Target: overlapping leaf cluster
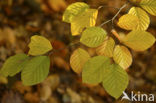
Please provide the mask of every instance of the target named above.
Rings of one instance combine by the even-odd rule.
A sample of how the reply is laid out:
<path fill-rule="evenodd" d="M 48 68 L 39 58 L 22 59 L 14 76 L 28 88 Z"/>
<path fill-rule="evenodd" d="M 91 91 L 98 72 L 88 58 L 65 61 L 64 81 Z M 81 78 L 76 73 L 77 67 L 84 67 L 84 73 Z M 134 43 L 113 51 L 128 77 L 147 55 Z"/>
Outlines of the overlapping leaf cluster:
<path fill-rule="evenodd" d="M 20 72 L 21 72 L 21 78 L 24 85 L 34 85 L 43 81 L 47 76 L 49 72 L 50 62 L 50 60 L 48 56 L 41 56 L 44 54 L 53 49 L 52 48 L 50 41 L 49 41 L 45 38 L 44 37 L 35 35 L 31 37 L 31 42 L 29 43 L 29 47 L 30 49 L 28 55 L 24 54 L 18 54 L 7 59 L 0 71 L 0 75 L 1 74 L 6 77 L 11 76 L 13 76 Z M 28 56 L 29 55 L 31 56 Z"/>
<path fill-rule="evenodd" d="M 64 21 L 71 24 L 71 32 L 73 36 L 80 35 L 81 35 L 80 42 L 86 46 L 95 48 L 98 55 L 94 57 L 90 57 L 88 53 L 84 50 L 81 48 L 76 49 L 71 56 L 70 61 L 71 66 L 74 71 L 79 74 L 80 74 L 82 70 L 82 80 L 84 83 L 95 84 L 102 83 L 103 86 L 108 93 L 112 96 L 116 98 L 119 98 L 124 90 L 127 88 L 128 82 L 128 76 L 125 70 L 126 69 L 132 64 L 132 57 L 131 53 L 127 47 L 128 47 L 136 51 L 144 51 L 151 47 L 155 42 L 155 37 L 151 34 L 149 32 L 145 31 L 149 27 L 150 21 L 148 14 L 142 9 L 143 7 L 148 12 L 153 15 L 156 15 L 155 13 L 156 7 L 156 1 L 154 0 L 143 0 L 140 2 L 132 1 L 140 4 L 141 8 L 137 7 L 132 7 L 127 14 L 124 15 L 119 19 L 118 26 L 126 30 L 131 30 L 128 34 L 123 37 L 118 37 L 120 44 L 116 44 L 114 39 L 112 37 L 108 36 L 106 31 L 103 28 L 95 26 L 98 13 L 98 10 L 94 9 L 94 13 L 92 8 L 91 10 L 88 5 L 84 3 L 80 2 L 74 3 L 68 6 L 63 16 L 63 21 Z M 111 59 L 112 57 L 115 63 L 111 63 Z M 112 31 L 115 32 L 117 31 Z"/>
<path fill-rule="evenodd" d="M 71 32 L 73 36 L 81 35 L 80 42 L 85 45 L 92 48 L 96 49 L 97 56 L 93 57 L 90 56 L 87 51 L 81 48 L 76 49 L 71 56 L 70 61 L 71 66 L 74 71 L 80 74 L 82 71 L 82 80 L 84 83 L 95 84 L 101 83 L 105 89 L 109 94 L 117 99 L 121 96 L 122 92 L 127 88 L 128 82 L 128 76 L 126 70 L 132 63 L 132 57 L 131 53 L 128 48 L 128 47 L 136 51 L 144 51 L 151 47 L 155 42 L 155 37 L 150 33 L 146 31 L 150 23 L 150 19 L 147 12 L 152 15 L 156 16 L 156 0 L 142 0 L 138 2 L 137 0 L 131 0 L 141 6 L 139 7 L 133 7 L 129 10 L 128 14 L 123 15 L 118 22 L 118 26 L 126 30 L 132 30 L 128 34 L 123 37 L 118 37 L 120 44 L 116 44 L 115 40 L 111 37 L 107 35 L 107 32 L 103 28 L 96 26 L 96 21 L 98 13 L 98 9 L 91 9 L 86 3 L 80 2 L 74 3 L 68 6 L 63 16 L 63 21 L 71 24 Z M 48 56 L 42 56 L 46 53 L 52 50 L 52 46 L 50 42 L 45 37 L 35 35 L 31 37 L 31 41 L 29 44 L 30 51 L 29 49 L 28 55 L 24 54 L 18 54 L 7 59 L 0 71 L 0 74 L 4 76 L 13 76 L 20 72 L 21 72 L 21 77 L 23 84 L 28 85 L 33 85 L 41 82 L 45 79 L 48 74 L 50 65 L 50 60 Z M 114 63 L 111 61 L 114 60 Z M 117 34 L 115 30 L 114 32 Z"/>

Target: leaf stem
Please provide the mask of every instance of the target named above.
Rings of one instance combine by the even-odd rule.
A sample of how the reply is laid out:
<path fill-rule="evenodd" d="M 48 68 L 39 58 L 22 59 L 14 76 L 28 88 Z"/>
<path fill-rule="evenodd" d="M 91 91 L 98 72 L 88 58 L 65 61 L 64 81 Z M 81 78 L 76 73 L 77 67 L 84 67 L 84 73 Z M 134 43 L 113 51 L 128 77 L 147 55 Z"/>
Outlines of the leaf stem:
<path fill-rule="evenodd" d="M 114 36 L 120 41 L 121 41 L 120 37 L 116 30 L 114 29 L 111 30 L 111 31 Z"/>

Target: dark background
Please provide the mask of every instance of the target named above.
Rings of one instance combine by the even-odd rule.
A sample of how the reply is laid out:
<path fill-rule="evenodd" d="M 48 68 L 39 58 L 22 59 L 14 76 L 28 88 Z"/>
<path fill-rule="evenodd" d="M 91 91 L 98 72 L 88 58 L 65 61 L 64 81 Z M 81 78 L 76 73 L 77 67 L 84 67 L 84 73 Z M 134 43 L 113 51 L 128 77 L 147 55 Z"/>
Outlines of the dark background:
<path fill-rule="evenodd" d="M 95 50 L 93 49 L 87 48 L 82 45 L 78 44 L 79 45 L 67 46 L 72 42 L 77 41 L 80 37 L 72 37 L 70 30 L 70 25 L 62 21 L 62 15 L 66 7 L 70 4 L 74 2 L 81 1 L 85 2 L 91 6 L 91 8 L 97 8 L 100 6 L 106 6 L 99 11 L 98 21 L 96 25 L 99 25 L 103 22 L 110 19 L 115 15 L 118 10 L 114 8 L 120 8 L 124 4 L 126 0 L 0 0 L 0 68 L 1 68 L 6 59 L 11 56 L 18 53 L 27 53 L 29 49 L 27 45 L 28 45 L 31 36 L 38 34 L 43 36 L 49 39 L 54 47 L 57 51 L 51 55 L 51 66 L 49 75 L 48 80 L 35 86 L 31 86 L 27 87 L 22 85 L 20 78 L 20 73 L 13 77 L 6 78 L 0 77 L 0 103 L 123 103 L 129 103 L 125 101 L 116 100 L 106 93 L 104 89 L 101 85 L 93 85 L 83 84 L 81 80 L 81 75 L 78 75 L 71 70 L 69 63 L 69 58 L 74 49 L 78 47 L 82 47 L 89 51 L 90 55 L 95 56 Z M 130 94 L 132 90 L 137 93 L 139 91 L 142 93 L 150 94 L 151 93 L 156 95 L 156 44 L 146 51 L 142 52 L 137 52 L 131 51 L 133 58 L 133 65 L 126 71 L 128 72 L 130 81 L 127 90 L 126 88 L 126 93 Z M 156 37 L 156 17 L 150 16 L 151 20 L 151 23 L 148 30 L 150 32 Z M 128 33 L 125 31 L 116 26 L 116 23 L 119 17 L 124 14 L 127 13 L 131 5 L 128 5 L 117 17 L 114 22 L 115 28 L 118 32 Z M 111 23 L 109 23 L 102 27 L 109 33 L 112 28 Z"/>

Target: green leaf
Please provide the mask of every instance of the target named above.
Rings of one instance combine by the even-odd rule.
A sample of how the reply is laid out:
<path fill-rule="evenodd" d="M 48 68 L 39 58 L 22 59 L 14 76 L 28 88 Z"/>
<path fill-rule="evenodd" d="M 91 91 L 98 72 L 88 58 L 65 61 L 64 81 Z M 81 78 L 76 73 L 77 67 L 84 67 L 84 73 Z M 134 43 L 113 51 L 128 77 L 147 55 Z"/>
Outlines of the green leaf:
<path fill-rule="evenodd" d="M 118 64 L 124 69 L 127 69 L 132 63 L 132 56 L 129 50 L 124 46 L 117 45 L 114 50 L 113 57 L 114 61 Z"/>
<path fill-rule="evenodd" d="M 89 27 L 95 26 L 97 17 L 98 11 L 97 9 L 87 9 L 87 10 L 79 15 L 78 15 L 74 18 L 73 19 L 71 23 L 71 31 L 73 36 L 80 35 L 84 28 Z"/>
<path fill-rule="evenodd" d="M 127 30 L 131 30 L 136 29 L 137 25 L 138 25 L 139 21 L 138 17 L 130 14 L 125 14 L 127 15 L 123 15 L 123 16 L 119 18 L 118 25 L 120 27 Z"/>
<path fill-rule="evenodd" d="M 44 54 L 51 50 L 52 50 L 52 46 L 50 42 L 50 41 L 45 38 L 41 36 L 36 35 L 31 37 L 31 41 L 28 46 L 29 46 L 30 49 L 28 54 L 35 56 Z"/>
<path fill-rule="evenodd" d="M 71 23 L 72 19 L 81 13 L 82 13 L 90 7 L 85 3 L 81 2 L 77 2 L 75 3 L 74 3 L 68 6 L 65 11 L 63 15 L 63 21 L 69 23 Z"/>
<path fill-rule="evenodd" d="M 80 38 L 80 42 L 85 45 L 89 47 L 96 47 L 102 44 L 105 39 L 105 38 L 107 34 L 105 30 L 99 27 L 91 27 L 87 28 L 82 34 L 82 37 Z"/>
<path fill-rule="evenodd" d="M 138 18 L 139 23 L 137 23 L 137 26 L 135 30 L 147 30 L 147 28 L 148 28 L 150 23 L 150 19 L 148 15 L 145 11 L 138 7 L 132 7 L 129 12 L 129 14 L 131 14 L 137 16 Z"/>
<path fill-rule="evenodd" d="M 110 59 L 107 57 L 101 56 L 98 56 L 94 57 L 88 60 L 85 64 L 82 70 L 82 80 L 84 83 L 95 84 L 102 82 L 103 78 L 104 80 L 105 69 L 108 68 L 109 68 L 110 64 Z"/>
<path fill-rule="evenodd" d="M 29 58 L 26 54 L 17 54 L 14 56 L 12 56 L 7 59 L 0 71 L 0 75 L 1 74 L 6 77 L 9 76 L 13 76 L 18 73 L 22 70 L 24 66 L 27 62 Z"/>
<path fill-rule="evenodd" d="M 110 66 L 111 67 L 106 70 L 108 71 L 103 74 L 103 78 L 104 78 L 102 83 L 103 85 L 103 86 L 108 93 L 112 96 L 117 99 L 121 96 L 123 91 L 127 88 L 128 84 L 128 76 L 125 70 L 120 67 L 120 66 L 116 64 L 113 64 Z"/>
<path fill-rule="evenodd" d="M 29 61 L 25 66 L 23 70 L 22 69 L 21 78 L 24 85 L 34 85 L 43 81 L 48 75 L 50 65 L 50 61 L 49 57 L 45 56 L 36 56 L 38 57 L 34 57 L 30 60 Z"/>
<path fill-rule="evenodd" d="M 112 57 L 113 56 L 113 52 L 115 44 L 115 40 L 114 42 L 113 38 L 109 37 L 107 37 L 103 43 L 102 42 L 102 46 L 101 44 L 100 46 L 96 48 L 96 53 L 99 55 L 107 56 L 108 57 Z"/>
<path fill-rule="evenodd" d="M 132 31 L 122 39 L 122 42 L 129 47 L 136 51 L 142 51 L 146 50 L 152 46 L 155 42 L 155 38 L 151 33 L 141 30 L 134 30 Z"/>
<path fill-rule="evenodd" d="M 140 5 L 140 6 L 152 15 L 156 16 L 156 0 L 141 0 Z"/>
<path fill-rule="evenodd" d="M 74 71 L 75 72 L 79 74 L 82 72 L 82 68 L 86 62 L 86 60 L 87 62 L 90 57 L 91 56 L 87 53 L 89 52 L 87 52 L 83 49 L 79 48 L 77 49 L 73 52 L 73 53 L 70 58 L 70 64 L 72 68 Z"/>

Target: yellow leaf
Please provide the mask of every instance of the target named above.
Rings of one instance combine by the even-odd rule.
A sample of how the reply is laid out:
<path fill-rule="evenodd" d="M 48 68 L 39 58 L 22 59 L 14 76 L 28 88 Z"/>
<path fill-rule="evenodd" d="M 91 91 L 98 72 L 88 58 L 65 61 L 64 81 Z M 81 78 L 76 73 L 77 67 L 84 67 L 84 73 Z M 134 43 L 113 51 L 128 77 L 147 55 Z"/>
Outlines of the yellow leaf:
<path fill-rule="evenodd" d="M 102 46 L 101 44 L 100 46 L 96 48 L 96 52 L 99 56 L 100 55 L 111 57 L 113 56 L 113 52 L 115 44 L 115 40 L 114 42 L 113 38 L 109 37 L 107 37 L 103 43 L 102 42 Z"/>
<path fill-rule="evenodd" d="M 129 12 L 129 14 L 131 14 L 137 16 L 138 18 L 139 23 L 137 23 L 137 25 L 135 29 L 136 30 L 147 30 L 147 28 L 148 28 L 150 23 L 150 19 L 148 15 L 145 11 L 138 7 L 132 7 Z"/>
<path fill-rule="evenodd" d="M 121 32 L 119 32 L 119 36 L 121 40 L 122 39 L 126 36 L 125 33 Z"/>
<path fill-rule="evenodd" d="M 156 16 L 156 0 L 141 0 L 140 5 L 140 6 L 152 15 Z"/>
<path fill-rule="evenodd" d="M 86 11 L 75 17 L 73 19 L 71 23 L 71 31 L 73 36 L 78 35 L 80 35 L 84 28 L 86 27 L 90 27 L 95 26 L 98 12 L 98 10 L 94 9 L 87 9 Z"/>
<path fill-rule="evenodd" d="M 136 51 L 143 51 L 151 47 L 155 42 L 155 37 L 151 34 L 150 33 L 143 30 L 134 30 L 132 31 L 122 39 L 122 42 L 129 47 Z"/>
<path fill-rule="evenodd" d="M 73 53 L 70 58 L 70 64 L 74 72 L 78 73 L 79 75 L 82 71 L 82 68 L 83 66 L 90 57 L 88 53 L 84 50 L 80 48 L 79 48 L 77 49 L 73 52 Z"/>
<path fill-rule="evenodd" d="M 50 41 L 45 38 L 41 36 L 36 35 L 31 37 L 31 41 L 28 46 L 29 46 L 30 49 L 28 54 L 35 56 L 37 55 L 41 55 L 46 53 L 51 50 L 52 50 L 52 46 L 50 42 Z"/>
<path fill-rule="evenodd" d="M 132 56 L 129 50 L 124 46 L 117 45 L 114 50 L 113 57 L 114 61 L 118 64 L 124 69 L 127 69 L 132 63 Z"/>
<path fill-rule="evenodd" d="M 80 37 L 80 42 L 85 45 L 89 47 L 96 47 L 102 44 L 106 37 L 107 33 L 105 30 L 99 27 L 90 27 L 86 29 L 85 29 L 83 33 L 82 34 L 81 39 Z"/>
<path fill-rule="evenodd" d="M 118 26 L 122 28 L 127 30 L 131 30 L 136 29 L 137 25 L 138 25 L 139 21 L 138 17 L 131 14 L 125 14 L 127 15 L 123 15 L 122 18 L 121 16 L 118 22 Z"/>
<path fill-rule="evenodd" d="M 90 7 L 85 3 L 81 2 L 77 2 L 75 3 L 74 3 L 68 6 L 65 11 L 63 15 L 63 21 L 69 23 L 71 23 L 72 19 L 78 15 L 82 13 L 87 9 Z"/>

